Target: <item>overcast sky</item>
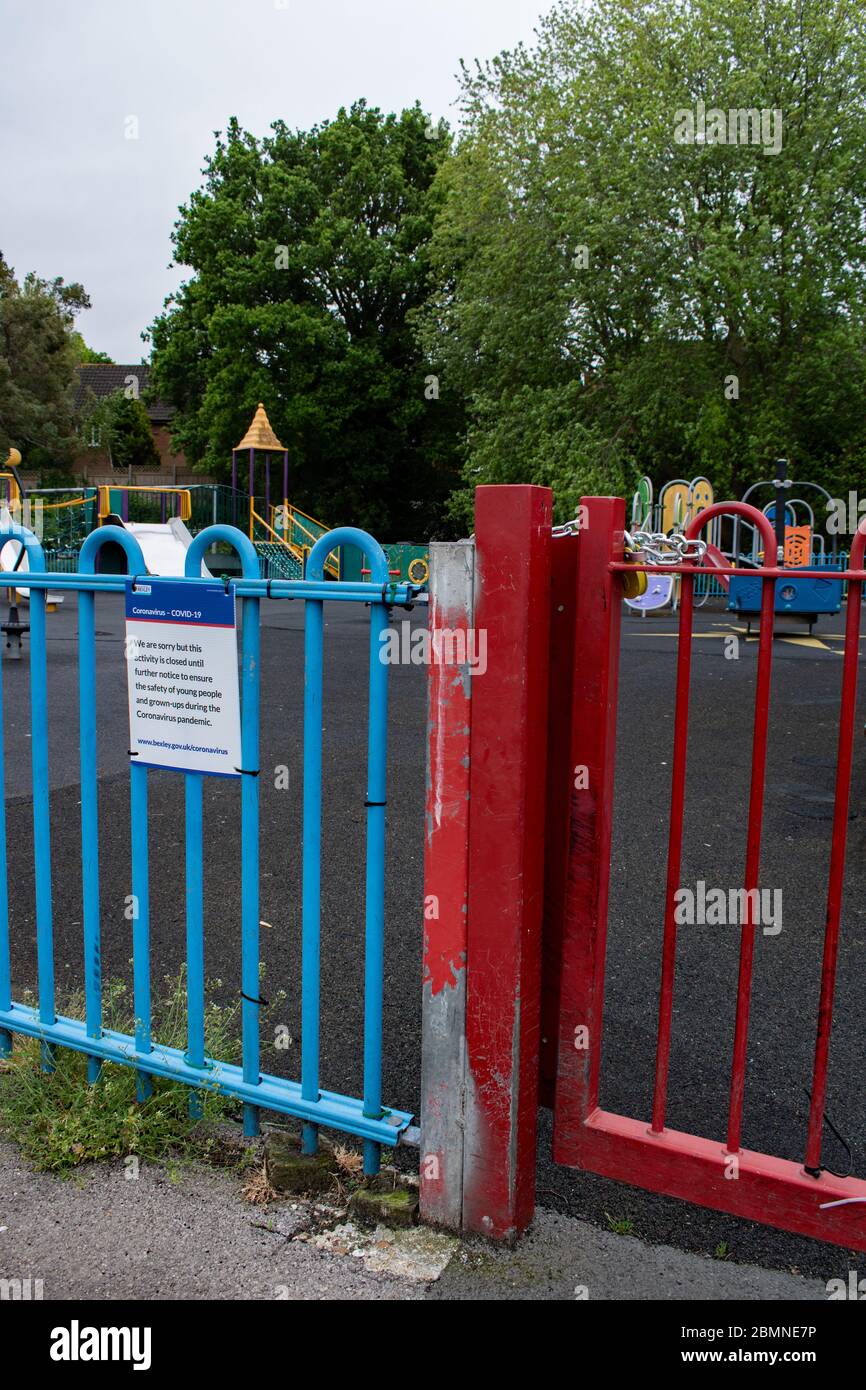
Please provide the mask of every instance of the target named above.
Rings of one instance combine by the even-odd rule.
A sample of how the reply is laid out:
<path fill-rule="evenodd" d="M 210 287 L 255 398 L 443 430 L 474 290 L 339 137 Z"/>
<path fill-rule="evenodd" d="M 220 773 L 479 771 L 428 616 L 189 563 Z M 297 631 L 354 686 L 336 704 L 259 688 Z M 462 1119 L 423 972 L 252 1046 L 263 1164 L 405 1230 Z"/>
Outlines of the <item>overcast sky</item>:
<path fill-rule="evenodd" d="M 138 362 L 147 350 L 140 337 L 183 274 L 167 268 L 171 255 L 170 234 L 178 206 L 199 183 L 203 160 L 230 114 L 259 136 L 279 117 L 291 127 L 307 128 L 361 97 L 389 112 L 419 101 L 432 116 L 455 122 L 458 60 L 489 56 L 530 39 L 546 0 L 134 0 L 0 0 L 0 250 L 21 279 L 27 271 L 83 283 L 94 305 L 77 323 L 89 345 L 122 362 Z M 138 139 L 126 138 L 130 116 L 138 121 Z"/>

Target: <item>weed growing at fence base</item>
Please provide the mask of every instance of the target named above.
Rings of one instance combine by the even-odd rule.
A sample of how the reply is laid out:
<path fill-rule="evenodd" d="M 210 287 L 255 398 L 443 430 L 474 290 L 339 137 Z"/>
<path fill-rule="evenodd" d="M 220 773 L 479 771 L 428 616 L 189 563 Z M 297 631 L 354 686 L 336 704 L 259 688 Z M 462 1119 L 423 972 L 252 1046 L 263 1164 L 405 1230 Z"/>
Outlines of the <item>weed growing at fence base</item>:
<path fill-rule="evenodd" d="M 201 1151 L 202 1125 L 222 1118 L 239 1103 L 218 1092 L 202 1092 L 202 1120 L 194 1122 L 189 1117 L 190 1088 L 182 1083 L 153 1077 L 153 1096 L 137 1104 L 135 1070 L 119 1064 L 105 1063 L 98 1083 L 88 1085 L 86 1055 L 63 1048 L 56 1049 L 56 1069 L 49 1074 L 41 1070 L 39 1040 L 16 1035 L 12 1055 L 0 1062 L 0 1133 L 16 1142 L 37 1170 L 63 1172 L 89 1161 L 133 1155 L 152 1162 L 170 1155 L 190 1156 Z M 205 1041 L 207 1053 L 229 1063 L 239 1059 L 239 1004 L 223 1009 L 209 998 L 205 1014 Z M 167 1046 L 186 1047 L 186 981 L 184 972 L 175 980 L 167 979 L 167 995 L 155 1014 L 154 1040 Z M 133 1034 L 134 1020 L 129 1016 L 126 985 L 116 981 L 105 988 L 105 1027 Z M 74 996 L 58 1011 L 68 1016 L 83 1016 L 83 999 Z"/>

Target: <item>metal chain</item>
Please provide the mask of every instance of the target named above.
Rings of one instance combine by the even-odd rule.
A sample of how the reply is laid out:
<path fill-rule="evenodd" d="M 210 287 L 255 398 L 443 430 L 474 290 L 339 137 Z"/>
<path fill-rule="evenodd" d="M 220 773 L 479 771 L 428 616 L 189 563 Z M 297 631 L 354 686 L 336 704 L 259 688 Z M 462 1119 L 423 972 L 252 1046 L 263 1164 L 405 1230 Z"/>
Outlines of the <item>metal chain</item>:
<path fill-rule="evenodd" d="M 624 531 L 625 547 L 635 553 L 639 553 L 652 563 L 659 565 L 677 565 L 689 560 L 702 560 L 707 550 L 707 543 L 699 539 L 688 539 L 680 533 L 674 532 L 669 535 L 661 532 L 637 531 L 631 533 Z"/>
<path fill-rule="evenodd" d="M 703 559 L 707 550 L 707 543 L 699 539 L 687 539 L 682 534 L 674 532 L 669 535 L 659 532 L 637 530 L 631 533 L 624 531 L 625 547 L 635 553 L 639 552 L 651 563 L 659 565 L 677 565 L 690 559 L 698 561 Z M 583 528 L 579 517 L 553 527 L 551 532 L 554 537 L 576 534 Z"/>

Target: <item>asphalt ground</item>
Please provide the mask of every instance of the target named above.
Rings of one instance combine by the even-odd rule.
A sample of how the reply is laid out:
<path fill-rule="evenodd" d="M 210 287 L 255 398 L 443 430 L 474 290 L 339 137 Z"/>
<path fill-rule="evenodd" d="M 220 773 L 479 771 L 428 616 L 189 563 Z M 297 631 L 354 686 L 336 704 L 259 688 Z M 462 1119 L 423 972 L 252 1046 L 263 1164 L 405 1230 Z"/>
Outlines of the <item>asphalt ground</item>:
<path fill-rule="evenodd" d="M 530 1233 L 512 1250 L 476 1238 L 461 1241 L 418 1227 L 395 1232 L 393 1246 L 384 1245 L 382 1228 L 368 1232 L 331 1215 L 332 1238 L 326 1233 L 313 1244 L 303 1240 L 315 1209 L 309 1201 L 288 1199 L 263 1209 L 240 1200 L 241 1179 L 235 1171 L 188 1163 L 173 1171 L 143 1163 L 132 1183 L 122 1161 L 93 1163 L 76 1172 L 76 1182 L 29 1169 L 11 1144 L 0 1140 L 0 1168 L 6 1181 L 0 1232 L 0 1278 L 41 1280 L 44 1300 L 74 1300 L 81 1311 L 87 1300 L 365 1300 L 608 1300 L 758 1301 L 827 1301 L 826 1282 L 648 1244 L 551 1211 L 539 1210 Z"/>
<path fill-rule="evenodd" d="M 757 939 L 744 1135 L 747 1147 L 801 1160 L 822 947 L 840 677 L 842 616 L 820 622 L 815 644 L 779 639 L 775 651 L 762 884 L 783 891 L 783 930 Z M 625 618 L 621 667 L 617 785 L 601 1102 L 608 1109 L 636 1116 L 649 1115 L 654 1058 L 672 744 L 676 619 L 669 614 Z M 322 901 L 322 1086 L 360 1095 L 362 1062 L 364 812 L 368 609 L 330 602 L 326 605 Z M 261 800 L 261 908 L 265 998 L 286 992 L 270 1016 L 296 1039 L 286 1054 L 263 1039 L 263 1067 L 298 1076 L 299 1036 L 303 637 L 301 602 L 262 603 Z M 741 636 L 736 660 L 725 655 L 740 625 L 719 607 L 696 614 L 686 830 L 682 881 L 727 889 L 742 882 L 756 645 Z M 409 1111 L 419 1104 L 425 669 L 408 665 L 391 667 L 384 1024 L 384 1100 Z M 542 1205 L 603 1225 L 627 1220 L 642 1240 L 710 1254 L 724 1241 L 730 1259 L 828 1278 L 866 1270 L 865 1257 L 557 1166 L 550 1161 L 550 1115 L 540 1112 L 539 1183 Z M 693 926 L 680 931 L 667 1123 L 709 1137 L 724 1137 L 739 940 L 738 927 Z M 75 598 L 72 594 L 48 622 L 51 807 L 55 954 L 60 997 L 82 986 L 79 751 Z M 124 917 L 130 854 L 126 689 L 121 596 L 96 597 L 103 976 L 130 979 L 130 925 Z M 853 1150 L 853 1172 L 866 1177 L 866 1080 L 863 1037 L 866 955 L 862 790 L 866 771 L 860 700 L 844 915 L 827 1110 Z M 37 985 L 27 661 L 2 663 L 14 993 Z M 240 985 L 240 848 L 238 787 L 228 781 L 205 780 L 205 929 L 207 970 L 223 1003 L 237 998 Z M 150 775 L 152 957 L 155 981 L 177 973 L 184 959 L 183 778 L 159 771 Z M 850 1160 L 829 1133 L 824 1162 L 844 1173 Z M 420 607 L 408 619 L 414 626 L 427 620 Z"/>

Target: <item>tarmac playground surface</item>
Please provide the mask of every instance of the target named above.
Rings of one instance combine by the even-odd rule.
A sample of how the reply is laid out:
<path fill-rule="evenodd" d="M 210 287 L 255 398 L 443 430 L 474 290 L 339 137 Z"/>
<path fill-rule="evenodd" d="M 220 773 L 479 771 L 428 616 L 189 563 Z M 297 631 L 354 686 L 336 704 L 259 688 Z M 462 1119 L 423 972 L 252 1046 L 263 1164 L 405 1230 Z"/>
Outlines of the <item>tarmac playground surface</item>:
<path fill-rule="evenodd" d="M 743 1144 L 796 1161 L 802 1159 L 817 1006 L 833 796 L 843 615 L 819 623 L 813 639 L 776 640 L 761 882 L 783 891 L 783 928 L 776 936 L 757 935 Z M 669 804 L 677 618 L 667 613 L 623 619 L 615 819 L 601 1104 L 634 1117 L 650 1115 Z M 363 605 L 326 604 L 322 907 L 322 1085 L 347 1094 L 360 1094 L 362 1054 L 363 889 L 368 611 Z M 689 771 L 682 881 L 727 889 L 742 881 L 757 643 L 734 616 L 707 604 L 695 617 Z M 299 1039 L 303 603 L 263 600 L 261 732 L 261 907 L 265 997 L 288 991 L 278 1021 Z M 426 669 L 406 664 L 390 670 L 383 1099 L 386 1103 L 417 1111 L 419 1093 Z M 551 1116 L 540 1112 L 539 1205 L 590 1223 L 614 1243 L 609 1221 L 630 1222 L 634 1235 L 650 1245 L 711 1255 L 723 1241 L 730 1261 L 826 1279 L 866 1273 L 866 1257 L 560 1167 L 550 1160 Z M 711 1138 L 724 1135 L 739 943 L 738 927 L 680 928 L 668 1110 L 669 1125 Z M 48 618 L 49 740 L 56 971 L 59 997 L 81 985 L 81 895 L 76 596 Z M 103 979 L 130 977 L 131 941 L 124 910 L 130 855 L 127 702 L 121 595 L 96 596 Z M 862 691 L 858 706 L 847 873 L 827 1111 L 853 1151 L 853 1172 L 866 1175 L 866 1075 L 863 1032 L 866 965 L 866 823 L 861 813 L 866 765 Z M 27 660 L 3 665 L 13 984 L 16 997 L 36 984 Z M 207 975 L 222 982 L 215 997 L 234 999 L 240 986 L 240 797 L 231 782 L 205 779 L 205 943 Z M 177 973 L 184 959 L 183 778 L 156 771 L 150 775 L 151 948 L 154 982 Z M 297 1076 L 299 1043 L 280 1054 L 263 1039 L 262 1067 Z M 849 1157 L 828 1131 L 823 1161 L 846 1173 Z M 9 1187 L 10 1149 L 2 1146 L 0 1192 Z M 727 659 L 725 638 L 740 636 L 738 659 Z M 274 784 L 280 767 L 288 767 L 288 790 Z M 406 1148 L 400 1162 L 417 1164 L 417 1152 Z M 423 606 L 407 620 L 425 624 Z"/>

